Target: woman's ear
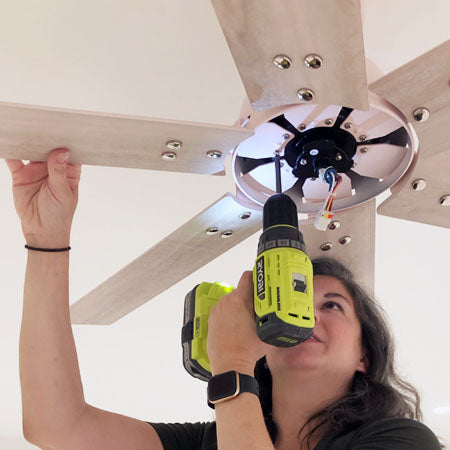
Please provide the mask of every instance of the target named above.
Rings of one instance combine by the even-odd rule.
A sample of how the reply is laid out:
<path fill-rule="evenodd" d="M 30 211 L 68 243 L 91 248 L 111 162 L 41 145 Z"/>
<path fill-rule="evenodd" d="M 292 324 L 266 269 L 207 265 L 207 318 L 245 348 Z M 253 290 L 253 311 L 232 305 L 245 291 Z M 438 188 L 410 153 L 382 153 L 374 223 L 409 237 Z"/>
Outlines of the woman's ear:
<path fill-rule="evenodd" d="M 356 368 L 356 371 L 363 372 L 361 373 L 366 374 L 369 368 L 369 361 L 367 355 L 368 354 L 363 354 Z"/>

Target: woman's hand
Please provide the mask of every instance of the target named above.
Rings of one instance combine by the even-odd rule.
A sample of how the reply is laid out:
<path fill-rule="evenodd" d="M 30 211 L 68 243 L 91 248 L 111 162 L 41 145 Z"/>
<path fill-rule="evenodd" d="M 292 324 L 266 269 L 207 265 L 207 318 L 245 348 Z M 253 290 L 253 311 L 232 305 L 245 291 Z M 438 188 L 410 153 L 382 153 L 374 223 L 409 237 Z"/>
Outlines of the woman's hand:
<path fill-rule="evenodd" d="M 220 299 L 218 303 L 211 309 L 208 321 L 208 330 L 207 349 L 212 375 L 232 370 L 236 370 L 242 373 L 253 375 L 256 362 L 265 355 L 268 346 L 258 338 L 256 331 L 256 323 L 254 311 L 252 272 L 247 270 L 242 275 L 237 288 L 227 295 Z"/>
<path fill-rule="evenodd" d="M 20 160 L 5 160 L 12 174 L 13 184 L 13 193 L 16 210 L 22 223 L 22 228 L 27 244 L 31 246 L 49 248 L 67 247 L 70 242 L 70 231 L 78 197 L 78 188 L 81 171 L 81 165 L 71 165 L 67 163 L 69 155 L 68 149 L 59 148 L 50 152 L 47 162 L 31 162 L 26 165 Z"/>

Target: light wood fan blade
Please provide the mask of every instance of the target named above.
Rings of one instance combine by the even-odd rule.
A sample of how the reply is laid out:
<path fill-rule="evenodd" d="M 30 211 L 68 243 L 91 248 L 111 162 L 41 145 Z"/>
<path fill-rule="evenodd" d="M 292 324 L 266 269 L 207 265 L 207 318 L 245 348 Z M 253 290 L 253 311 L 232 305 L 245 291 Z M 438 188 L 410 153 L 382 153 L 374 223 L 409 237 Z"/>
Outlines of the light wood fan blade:
<path fill-rule="evenodd" d="M 443 227 L 450 228 L 450 205 L 445 206 L 441 204 L 446 196 L 450 199 L 450 143 L 445 151 L 441 151 L 439 154 L 426 158 L 421 157 L 420 151 L 416 165 L 408 171 L 401 181 L 391 188 L 392 195 L 379 205 L 377 210 L 379 214 L 402 219 Z M 413 185 L 416 180 L 425 180 L 427 186 L 423 189 L 414 189 Z"/>
<path fill-rule="evenodd" d="M 211 0 L 250 101 L 256 110 L 267 109 L 276 106 L 299 103 L 298 90 L 304 88 L 312 90 L 314 94 L 313 103 L 343 105 L 362 110 L 368 109 L 368 96 L 360 4 L 359 0 L 258 0 Z M 308 68 L 303 59 L 310 54 L 318 54 L 322 59 L 322 66 L 316 69 Z M 273 62 L 276 55 L 286 55 L 292 60 L 289 69 L 279 69 Z"/>
<path fill-rule="evenodd" d="M 251 136 L 253 132 L 234 127 L 221 126 L 148 118 L 38 107 L 5 103 L 0 103 L 0 158 L 19 159 L 38 161 L 46 161 L 50 150 L 59 147 L 68 147 L 71 151 L 70 163 L 121 167 L 206 174 L 223 174 L 225 155 L 242 141 Z M 170 141 L 180 141 L 182 145 L 180 149 L 170 150 L 166 144 Z M 222 157 L 212 158 L 207 156 L 207 151 L 216 150 L 221 151 Z M 176 158 L 162 159 L 162 153 L 171 152 L 176 153 Z"/>
<path fill-rule="evenodd" d="M 376 203 L 374 199 L 355 207 L 336 212 L 333 221 L 338 221 L 340 226 L 333 230 L 328 229 L 324 232 L 315 229 L 312 224 L 304 225 L 300 222 L 299 228 L 303 235 L 306 245 L 306 252 L 311 259 L 319 257 L 334 257 L 348 267 L 354 273 L 355 279 L 373 292 L 374 286 L 375 244 Z M 351 241 L 345 245 L 339 242 L 346 237 L 350 237 Z M 327 244 L 331 244 L 330 250 L 325 251 L 320 248 Z"/>
<path fill-rule="evenodd" d="M 442 44 L 383 77 L 370 85 L 369 89 L 387 100 L 397 107 L 413 125 L 419 138 L 419 153 L 422 158 L 429 158 L 449 149 L 450 135 L 449 131 L 450 117 L 450 92 L 449 85 L 450 63 L 450 39 Z M 426 108 L 430 114 L 428 120 L 419 122 L 414 119 L 414 111 L 420 108 Z"/>
<path fill-rule="evenodd" d="M 71 322 L 75 324 L 111 324 L 137 308 L 250 236 L 262 227 L 262 212 L 248 209 L 240 205 L 231 194 L 226 194 L 214 204 L 187 222 L 179 228 L 71 306 Z M 218 231 L 212 235 L 205 233 L 209 227 L 217 227 Z M 224 238 L 221 233 L 232 231 L 232 235 Z M 248 218 L 240 218 L 243 213 L 250 214 Z"/>

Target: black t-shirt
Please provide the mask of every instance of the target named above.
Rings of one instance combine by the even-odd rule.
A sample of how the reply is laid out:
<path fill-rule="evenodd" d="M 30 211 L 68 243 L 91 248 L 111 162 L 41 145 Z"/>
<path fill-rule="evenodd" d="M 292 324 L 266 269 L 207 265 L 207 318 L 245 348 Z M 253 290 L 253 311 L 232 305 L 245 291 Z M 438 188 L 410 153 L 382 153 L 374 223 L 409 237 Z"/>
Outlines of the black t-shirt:
<path fill-rule="evenodd" d="M 423 424 L 415 420 L 398 418 L 387 418 L 374 421 L 335 439 L 324 436 L 313 450 L 442 450 L 439 442 L 433 432 Z M 164 450 L 217 450 L 216 422 L 199 423 L 149 423 L 154 427 L 162 442 Z"/>

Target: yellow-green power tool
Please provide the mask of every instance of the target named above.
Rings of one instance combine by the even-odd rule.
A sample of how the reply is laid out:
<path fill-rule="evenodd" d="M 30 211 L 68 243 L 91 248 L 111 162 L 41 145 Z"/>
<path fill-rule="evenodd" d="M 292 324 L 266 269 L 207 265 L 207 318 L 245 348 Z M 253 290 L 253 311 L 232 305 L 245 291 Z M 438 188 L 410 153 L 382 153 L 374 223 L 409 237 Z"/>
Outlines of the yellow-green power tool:
<path fill-rule="evenodd" d="M 263 211 L 263 231 L 259 240 L 257 256 L 253 270 L 254 298 L 254 308 L 257 334 L 262 341 L 275 346 L 288 347 L 299 344 L 312 336 L 314 325 L 313 286 L 313 273 L 312 264 L 305 252 L 303 237 L 298 228 L 298 218 L 296 205 L 288 195 L 278 193 L 273 195 L 266 201 Z M 207 349 L 208 318 L 211 308 L 224 296 L 231 292 L 233 287 L 225 283 L 212 283 L 202 282 L 186 295 L 184 307 L 184 324 L 182 330 L 183 362 L 185 368 L 192 376 L 207 381 L 211 375 Z"/>

